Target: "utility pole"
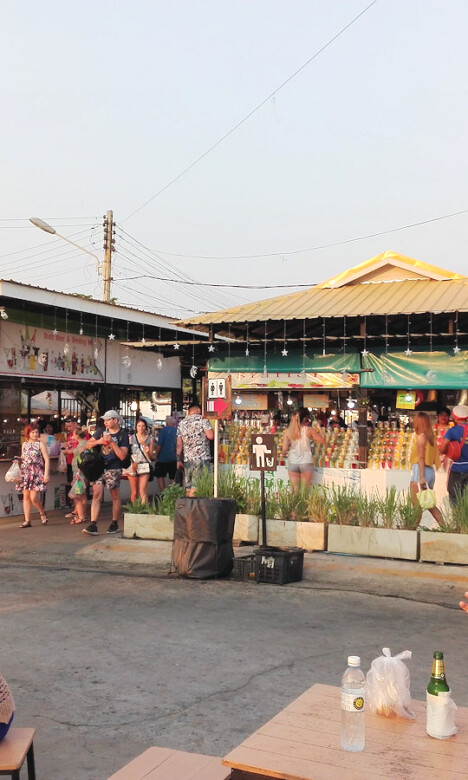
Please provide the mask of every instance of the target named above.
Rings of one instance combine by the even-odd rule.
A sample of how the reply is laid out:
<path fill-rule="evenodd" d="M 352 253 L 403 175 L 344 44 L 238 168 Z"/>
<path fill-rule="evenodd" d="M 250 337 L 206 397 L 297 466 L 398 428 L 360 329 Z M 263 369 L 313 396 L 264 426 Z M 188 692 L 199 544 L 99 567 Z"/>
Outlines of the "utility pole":
<path fill-rule="evenodd" d="M 104 262 L 102 267 L 103 283 L 103 293 L 102 300 L 105 302 L 110 302 L 111 296 L 111 284 L 112 278 L 111 273 L 112 253 L 115 249 L 113 211 L 111 210 L 106 212 L 103 223 L 104 231 Z"/>

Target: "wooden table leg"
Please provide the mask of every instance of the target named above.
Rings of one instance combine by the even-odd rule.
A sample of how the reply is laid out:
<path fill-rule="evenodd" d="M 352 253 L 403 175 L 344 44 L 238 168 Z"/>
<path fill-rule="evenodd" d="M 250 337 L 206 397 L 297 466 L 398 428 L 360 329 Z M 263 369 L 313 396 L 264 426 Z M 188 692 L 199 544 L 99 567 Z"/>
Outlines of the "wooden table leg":
<path fill-rule="evenodd" d="M 27 754 L 28 779 L 29 780 L 36 780 L 35 765 L 34 752 L 33 743 L 32 741 Z"/>

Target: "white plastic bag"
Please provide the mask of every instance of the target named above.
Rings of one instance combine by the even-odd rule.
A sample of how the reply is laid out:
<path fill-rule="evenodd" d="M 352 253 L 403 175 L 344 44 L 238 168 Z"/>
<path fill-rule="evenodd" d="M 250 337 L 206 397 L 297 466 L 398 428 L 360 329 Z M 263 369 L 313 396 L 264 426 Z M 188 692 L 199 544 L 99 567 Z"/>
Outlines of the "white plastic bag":
<path fill-rule="evenodd" d="M 410 679 L 409 670 L 402 660 L 411 659 L 412 653 L 407 650 L 392 658 L 390 648 L 382 648 L 383 655 L 373 660 L 366 678 L 366 705 L 375 714 L 380 714 L 387 717 L 396 716 L 414 720 L 415 714 L 411 708 Z"/>
<path fill-rule="evenodd" d="M 19 463 L 15 459 L 7 471 L 4 477 L 6 482 L 16 482 L 20 481 L 22 477 Z"/>
<path fill-rule="evenodd" d="M 65 453 L 62 449 L 59 455 L 57 469 L 58 467 L 58 472 L 62 473 L 66 473 L 67 471 L 67 461 Z"/>

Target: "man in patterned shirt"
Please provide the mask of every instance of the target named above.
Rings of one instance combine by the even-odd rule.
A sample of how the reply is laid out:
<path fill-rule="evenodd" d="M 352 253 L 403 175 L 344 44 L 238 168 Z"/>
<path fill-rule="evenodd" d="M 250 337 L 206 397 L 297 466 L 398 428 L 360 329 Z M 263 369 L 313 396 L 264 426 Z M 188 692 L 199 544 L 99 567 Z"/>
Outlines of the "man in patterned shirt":
<path fill-rule="evenodd" d="M 189 408 L 187 417 L 180 422 L 177 431 L 177 468 L 184 468 L 184 484 L 187 496 L 194 497 L 196 490 L 193 483 L 204 467 L 211 469 L 209 441 L 214 439 L 214 431 L 208 420 L 202 418 L 200 405 L 193 403 Z"/>

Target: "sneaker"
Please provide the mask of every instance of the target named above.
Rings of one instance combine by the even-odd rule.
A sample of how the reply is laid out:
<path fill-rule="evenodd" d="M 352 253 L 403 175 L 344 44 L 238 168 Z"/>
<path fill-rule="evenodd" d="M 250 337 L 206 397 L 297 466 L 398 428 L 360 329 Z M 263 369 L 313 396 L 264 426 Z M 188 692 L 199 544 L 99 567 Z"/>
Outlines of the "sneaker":
<path fill-rule="evenodd" d="M 107 531 L 107 534 L 113 534 L 118 532 L 119 531 L 119 527 L 117 522 L 115 521 L 113 521 L 110 525 Z"/>
<path fill-rule="evenodd" d="M 92 535 L 98 535 L 98 530 L 97 525 L 95 522 L 91 522 L 87 527 L 82 530 L 82 533 L 84 533 Z"/>

